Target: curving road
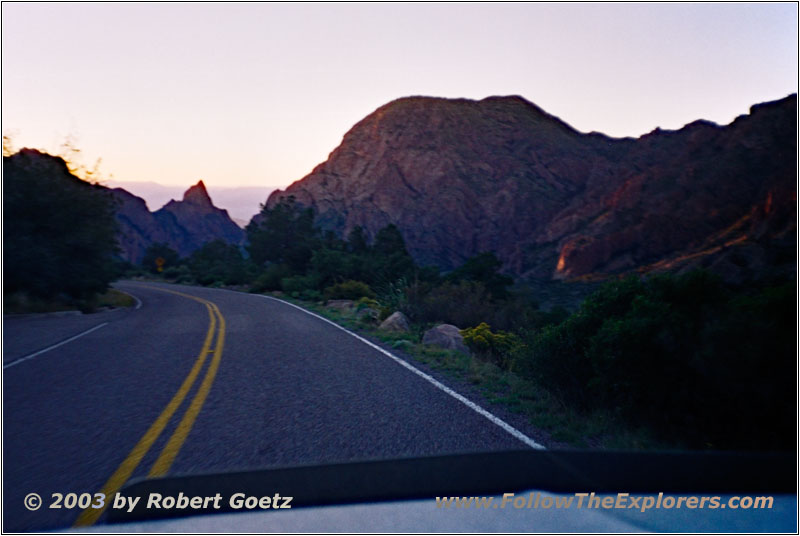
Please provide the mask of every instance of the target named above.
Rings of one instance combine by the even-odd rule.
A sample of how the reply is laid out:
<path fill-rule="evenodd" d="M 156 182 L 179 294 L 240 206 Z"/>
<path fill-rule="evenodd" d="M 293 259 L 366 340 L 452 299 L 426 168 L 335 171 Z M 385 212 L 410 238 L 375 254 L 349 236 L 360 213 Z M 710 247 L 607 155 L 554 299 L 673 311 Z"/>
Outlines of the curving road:
<path fill-rule="evenodd" d="M 124 282 L 114 286 L 139 298 L 141 307 L 89 315 L 42 315 L 4 318 L 3 379 L 3 531 L 43 530 L 104 522 L 99 510 L 49 509 L 52 493 L 112 493 L 132 478 L 305 464 L 522 448 L 537 445 L 506 425 L 476 411 L 455 396 L 350 333 L 289 304 L 266 297 L 212 289 L 163 284 Z M 35 512 L 24 508 L 25 495 L 36 492 L 45 504 Z"/>

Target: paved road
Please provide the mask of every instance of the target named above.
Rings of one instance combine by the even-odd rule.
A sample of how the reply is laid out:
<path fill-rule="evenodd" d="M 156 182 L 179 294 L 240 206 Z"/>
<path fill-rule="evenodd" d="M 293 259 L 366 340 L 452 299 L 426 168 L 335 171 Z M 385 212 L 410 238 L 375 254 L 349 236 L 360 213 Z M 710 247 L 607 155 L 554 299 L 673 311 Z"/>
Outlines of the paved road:
<path fill-rule="evenodd" d="M 165 474 L 184 474 L 302 464 L 523 448 L 525 444 L 457 399 L 341 329 L 285 303 L 264 297 L 211 289 L 162 284 L 125 282 L 116 286 L 140 299 L 142 307 L 83 316 L 53 316 L 4 319 L 3 416 L 4 420 L 3 531 L 40 530 L 103 522 L 103 517 L 80 515 L 80 509 L 48 509 L 51 493 L 113 492 L 131 478 Z M 44 507 L 31 513 L 22 506 L 26 494 L 34 492 L 44 497 Z M 75 339 L 42 353 L 37 352 L 77 335 Z"/>

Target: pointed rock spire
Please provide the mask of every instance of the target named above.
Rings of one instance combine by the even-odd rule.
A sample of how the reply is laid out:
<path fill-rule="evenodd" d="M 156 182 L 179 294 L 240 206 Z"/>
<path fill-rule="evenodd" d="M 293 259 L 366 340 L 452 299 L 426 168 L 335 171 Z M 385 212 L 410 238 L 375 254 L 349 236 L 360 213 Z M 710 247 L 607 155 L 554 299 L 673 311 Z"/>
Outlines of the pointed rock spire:
<path fill-rule="evenodd" d="M 197 184 L 189 188 L 184 194 L 183 201 L 190 204 L 196 205 L 213 206 L 213 204 L 202 180 L 200 180 Z"/>

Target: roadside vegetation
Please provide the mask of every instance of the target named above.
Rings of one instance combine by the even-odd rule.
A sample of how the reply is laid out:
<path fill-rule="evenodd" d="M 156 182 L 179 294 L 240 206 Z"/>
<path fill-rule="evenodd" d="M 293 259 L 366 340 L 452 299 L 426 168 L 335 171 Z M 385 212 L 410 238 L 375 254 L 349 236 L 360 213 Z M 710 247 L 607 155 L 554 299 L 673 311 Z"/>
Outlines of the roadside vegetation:
<path fill-rule="evenodd" d="M 115 206 L 110 193 L 75 177 L 64 160 L 36 160 L 23 151 L 3 158 L 4 312 L 43 312 L 76 309 L 86 311 L 132 304 L 132 298 L 109 288 L 110 282 L 123 275 L 268 293 L 292 300 L 363 333 L 437 370 L 473 385 L 491 401 L 523 415 L 557 441 L 577 446 L 632 448 L 751 449 L 795 449 L 796 420 L 796 281 L 772 280 L 742 288 L 731 287 L 707 272 L 611 279 L 581 301 L 542 306 L 542 287 L 522 285 L 503 274 L 501 262 L 490 252 L 480 253 L 449 273 L 414 263 L 396 226 L 388 225 L 371 236 L 358 226 L 343 238 L 321 230 L 311 210 L 298 207 L 291 198 L 263 211 L 247 228 L 247 245 L 243 248 L 220 241 L 209 242 L 184 259 L 165 244 L 151 244 L 139 267 L 117 261 Z M 425 338 L 428 330 L 445 323 L 460 328 L 459 351 L 437 347 Z M 391 316 L 399 320 L 392 330 L 380 325 Z"/>
<path fill-rule="evenodd" d="M 3 241 L 4 311 L 26 312 L 69 309 L 93 310 L 110 284 L 120 274 L 115 257 L 117 253 L 115 207 L 109 193 L 72 175 L 65 161 L 58 159 L 43 161 L 22 152 L 3 157 Z"/>
<path fill-rule="evenodd" d="M 437 370 L 473 385 L 491 402 L 526 416 L 533 425 L 549 433 L 553 440 L 571 445 L 612 448 L 795 449 L 795 281 L 766 281 L 748 288 L 736 288 L 703 271 L 609 280 L 575 307 L 540 307 L 536 292 L 502 274 L 502 265 L 492 253 L 480 253 L 449 273 L 415 265 L 397 228 L 390 224 L 371 237 L 357 227 L 344 239 L 318 229 L 312 212 L 287 201 L 261 212 L 260 221 L 247 227 L 248 244 L 245 249 L 213 241 L 183 260 L 163 244 L 152 245 L 141 267 L 129 267 L 128 276 L 160 277 L 173 282 L 229 287 L 281 296 L 384 343 Z M 422 344 L 425 331 L 440 323 L 458 326 L 469 354 Z M 381 330 L 381 322 L 399 310 L 408 321 L 407 331 Z"/>

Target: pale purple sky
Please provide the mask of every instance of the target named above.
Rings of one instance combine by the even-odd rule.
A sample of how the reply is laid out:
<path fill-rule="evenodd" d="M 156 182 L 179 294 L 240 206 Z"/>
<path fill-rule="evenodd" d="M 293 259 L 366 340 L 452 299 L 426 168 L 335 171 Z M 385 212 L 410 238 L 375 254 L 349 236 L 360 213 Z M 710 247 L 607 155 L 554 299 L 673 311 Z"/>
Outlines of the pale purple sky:
<path fill-rule="evenodd" d="M 405 95 L 480 98 L 492 95 L 519 94 L 584 132 L 598 131 L 615 136 L 639 136 L 657 127 L 673 129 L 702 117 L 725 125 L 757 102 L 778 99 L 798 90 L 798 4 L 718 4 L 321 4 L 3 3 L 2 8 L 2 127 L 18 147 L 27 146 L 56 151 L 67 136 L 73 137 L 87 165 L 102 157 L 102 171 L 119 181 L 150 181 L 187 187 L 201 178 L 210 186 L 287 186 L 326 159 L 350 127 L 382 104 Z"/>

